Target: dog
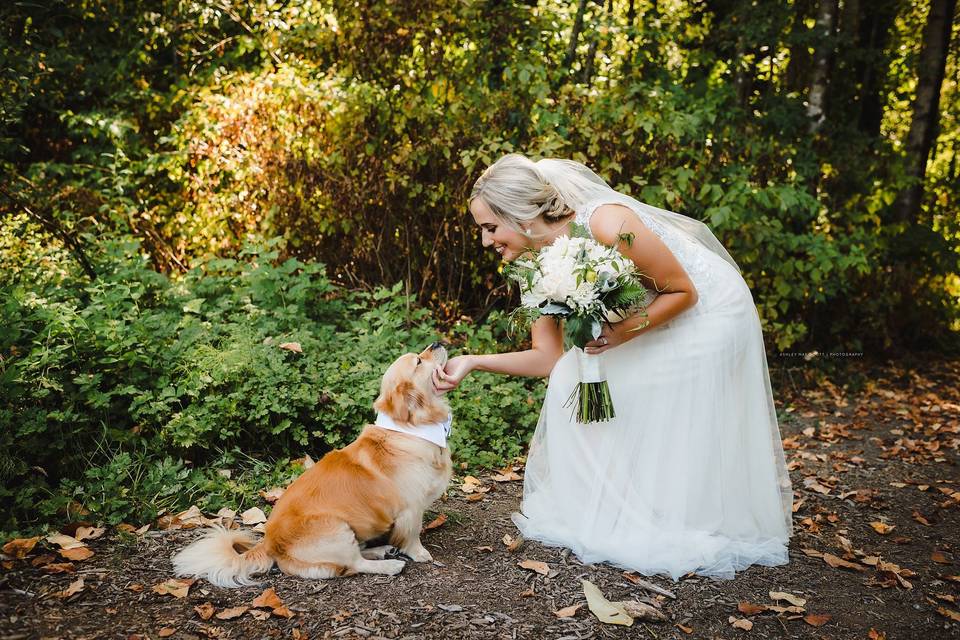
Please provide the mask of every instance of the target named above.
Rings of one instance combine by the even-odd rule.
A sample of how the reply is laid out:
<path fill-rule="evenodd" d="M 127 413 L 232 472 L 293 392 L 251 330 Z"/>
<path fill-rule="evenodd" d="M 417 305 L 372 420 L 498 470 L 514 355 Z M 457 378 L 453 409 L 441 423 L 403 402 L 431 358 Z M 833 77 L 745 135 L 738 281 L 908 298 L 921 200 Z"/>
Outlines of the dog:
<path fill-rule="evenodd" d="M 275 563 L 284 573 L 311 579 L 319 579 L 363 573 L 397 575 L 406 566 L 404 560 L 386 557 L 397 550 L 417 563 L 433 560 L 420 541 L 424 510 L 446 490 L 453 471 L 446 442 L 451 418 L 448 402 L 433 386 L 432 373 L 446 364 L 447 352 L 436 342 L 418 354 L 409 352 L 396 360 L 385 372 L 374 407 L 378 412 L 376 424 L 367 424 L 358 438 L 343 449 L 331 451 L 298 478 L 281 496 L 265 524 L 265 535 L 259 542 L 248 532 L 218 528 L 175 555 L 172 561 L 177 575 L 201 577 L 218 586 L 233 587 L 252 583 L 251 576 L 269 571 Z M 379 539 L 390 543 L 366 549 L 365 543 Z"/>

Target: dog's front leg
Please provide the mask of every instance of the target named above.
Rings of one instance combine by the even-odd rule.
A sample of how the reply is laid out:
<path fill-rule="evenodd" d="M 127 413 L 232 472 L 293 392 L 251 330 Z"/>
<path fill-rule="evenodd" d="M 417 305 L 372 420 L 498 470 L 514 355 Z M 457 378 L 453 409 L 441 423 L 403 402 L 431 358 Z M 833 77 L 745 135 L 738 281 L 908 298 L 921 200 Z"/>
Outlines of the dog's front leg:
<path fill-rule="evenodd" d="M 396 547 L 403 553 L 416 562 L 425 562 L 432 561 L 432 555 L 423 546 L 419 538 L 422 526 L 423 512 L 419 510 L 408 510 L 401 513 L 395 521 L 389 542 Z"/>

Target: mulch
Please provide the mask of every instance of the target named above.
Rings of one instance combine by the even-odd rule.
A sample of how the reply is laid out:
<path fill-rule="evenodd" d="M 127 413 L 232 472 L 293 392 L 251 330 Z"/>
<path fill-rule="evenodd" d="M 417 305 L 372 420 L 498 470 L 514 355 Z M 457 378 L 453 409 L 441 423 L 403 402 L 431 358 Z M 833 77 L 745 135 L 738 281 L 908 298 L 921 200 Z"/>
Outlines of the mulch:
<path fill-rule="evenodd" d="M 850 364 L 840 372 L 845 384 L 812 378 L 802 364 L 775 370 L 783 438 L 797 497 L 789 564 L 783 567 L 752 567 L 727 582 L 691 575 L 676 581 L 658 575 L 646 579 L 677 596 L 669 599 L 636 583 L 636 577 L 609 565 L 584 565 L 568 550 L 547 547 L 533 541 L 507 546 L 517 533 L 509 518 L 521 500 L 522 482 L 493 480 L 496 471 L 476 475 L 481 489 L 458 477 L 430 517 L 445 513 L 447 520 L 422 535 L 434 563 L 413 564 L 396 577 L 362 576 L 316 582 L 288 577 L 274 570 L 253 587 L 221 589 L 199 580 L 176 594 L 155 587 L 173 578 L 170 556 L 198 535 L 198 529 L 152 529 L 140 535 L 111 532 L 87 543 L 94 554 L 63 569 L 49 567 L 68 564 L 53 554 L 57 546 L 42 541 L 23 559 L 4 558 L 0 582 L 0 640 L 27 638 L 543 638 L 573 640 L 592 638 L 829 638 L 833 639 L 960 638 L 960 526 L 957 451 L 960 440 L 960 364 L 936 360 L 913 366 Z M 667 622 L 636 622 L 631 628 L 604 624 L 584 605 L 565 618 L 554 612 L 585 602 L 580 579 L 593 581 L 609 600 L 638 600 L 663 610 Z M 274 589 L 282 606 L 251 606 L 268 587 Z M 518 566 L 526 559 L 546 563 L 546 574 Z M 770 592 L 788 593 L 803 605 L 794 606 Z M 82 588 L 69 592 L 82 577 Z"/>

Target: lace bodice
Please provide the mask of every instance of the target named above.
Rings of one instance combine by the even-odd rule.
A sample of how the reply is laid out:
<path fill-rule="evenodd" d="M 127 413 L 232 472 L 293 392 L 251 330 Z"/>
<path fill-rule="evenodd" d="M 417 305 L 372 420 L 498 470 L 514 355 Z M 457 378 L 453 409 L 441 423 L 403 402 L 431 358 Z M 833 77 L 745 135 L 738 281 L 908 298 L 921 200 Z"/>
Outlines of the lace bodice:
<path fill-rule="evenodd" d="M 714 277 L 717 269 L 722 268 L 718 263 L 724 261 L 693 239 L 684 236 L 681 232 L 663 225 L 657 221 L 655 217 L 645 212 L 632 209 L 644 225 L 659 237 L 680 263 L 696 287 L 698 295 L 698 303 L 685 314 L 698 315 L 708 307 Z M 589 223 L 592 216 L 596 209 L 606 203 L 594 201 L 576 211 L 575 222 L 585 228 L 592 238 L 593 236 Z M 648 296 L 648 305 L 656 296 L 656 292 L 651 292 Z"/>

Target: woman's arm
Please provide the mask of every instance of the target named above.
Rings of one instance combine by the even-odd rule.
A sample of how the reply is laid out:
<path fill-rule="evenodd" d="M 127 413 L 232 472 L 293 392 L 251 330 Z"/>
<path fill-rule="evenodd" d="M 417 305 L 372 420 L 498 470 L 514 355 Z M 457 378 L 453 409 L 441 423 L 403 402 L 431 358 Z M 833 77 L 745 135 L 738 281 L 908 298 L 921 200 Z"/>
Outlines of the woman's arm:
<path fill-rule="evenodd" d="M 695 287 L 680 263 L 669 249 L 654 232 L 644 225 L 633 211 L 623 205 L 609 204 L 597 208 L 590 221 L 590 227 L 594 237 L 599 241 L 610 246 L 617 246 L 621 253 L 633 261 L 645 285 L 660 294 L 646 309 L 646 315 L 637 314 L 611 326 L 604 324 L 602 338 L 587 344 L 588 353 L 598 353 L 624 342 L 643 332 L 667 322 L 697 303 L 698 295 Z M 622 234 L 632 234 L 632 241 L 621 240 Z"/>
<path fill-rule="evenodd" d="M 434 375 L 434 384 L 438 391 L 444 392 L 455 388 L 471 371 L 478 370 L 510 375 L 543 377 L 549 375 L 563 351 L 562 333 L 557 323 L 553 318 L 541 317 L 531 325 L 532 348 L 527 350 L 515 352 L 458 356 L 450 359 L 443 370 L 437 370 Z"/>

